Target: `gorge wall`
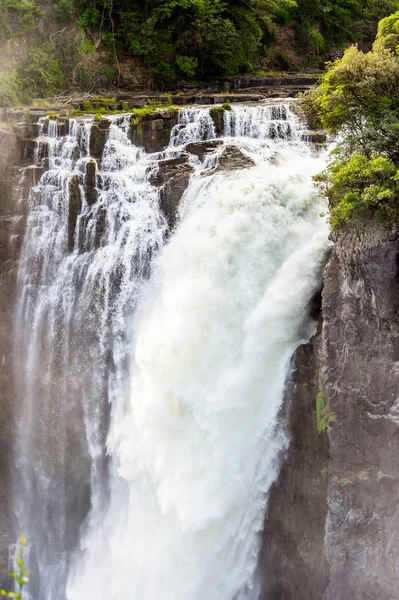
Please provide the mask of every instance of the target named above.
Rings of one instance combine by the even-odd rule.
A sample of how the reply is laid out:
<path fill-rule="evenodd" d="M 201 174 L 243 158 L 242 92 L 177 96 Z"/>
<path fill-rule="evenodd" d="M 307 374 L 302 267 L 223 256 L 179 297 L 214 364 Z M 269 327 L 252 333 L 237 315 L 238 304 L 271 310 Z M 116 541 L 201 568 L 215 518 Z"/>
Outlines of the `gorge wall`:
<path fill-rule="evenodd" d="M 23 236 L 29 194 L 31 187 L 37 183 L 42 171 L 30 164 L 31 158 L 28 151 L 30 139 L 23 141 L 13 129 L 0 129 L 0 365 L 0 482 L 0 583 L 7 579 L 5 573 L 8 567 L 8 546 L 14 542 L 10 501 L 13 472 L 19 467 L 13 466 L 11 458 L 15 439 L 15 427 L 13 407 L 13 400 L 15 396 L 14 384 L 15 380 L 12 360 L 13 340 L 13 318 L 16 299 L 16 284 L 19 254 Z"/>
<path fill-rule="evenodd" d="M 288 380 L 282 416 L 289 424 L 291 443 L 282 460 L 280 475 L 270 494 L 261 558 L 262 600 L 391 600 L 396 597 L 399 577 L 399 541 L 396 534 L 399 523 L 399 509 L 396 502 L 399 492 L 399 402 L 398 395 L 399 357 L 399 241 L 397 228 L 369 225 L 342 231 L 336 235 L 334 247 L 324 271 L 322 296 L 314 301 L 313 314 L 318 323 L 317 333 L 308 344 L 299 348 L 294 356 L 292 377 Z M 0 413 L 2 426 L 0 432 L 0 572 L 6 569 L 13 528 L 9 508 L 13 474 L 11 466 L 14 434 L 12 404 L 14 396 L 12 355 L 17 266 L 26 217 L 29 192 L 46 167 L 46 150 L 42 148 L 42 167 L 32 166 L 34 140 L 37 134 L 37 126 L 32 124 L 0 131 Z M 187 185 L 190 168 L 185 152 L 173 158 L 159 157 L 159 167 L 152 184 L 161 188 L 161 203 L 170 228 L 174 225 L 177 206 Z M 175 112 L 168 111 L 152 115 L 139 127 L 131 129 L 131 138 L 149 151 L 161 153 L 177 120 Z M 107 135 L 107 121 L 93 124 L 91 140 L 91 156 L 100 158 Z M 235 148 L 225 150 L 226 163 L 238 169 L 250 166 Z M 187 151 L 202 158 L 217 147 L 217 142 L 187 146 Z M 96 163 L 87 174 L 87 198 L 93 197 Z"/>
<path fill-rule="evenodd" d="M 397 597 L 399 553 L 398 529 L 399 457 L 398 379 L 399 291 L 398 267 L 399 247 L 397 228 L 369 224 L 336 233 L 333 252 L 325 269 L 321 311 L 317 334 L 308 345 L 300 348 L 295 355 L 292 377 L 287 387 L 286 408 L 290 416 L 291 443 L 279 479 L 271 493 L 264 535 L 262 570 L 264 584 L 263 599 L 294 600 L 389 600 Z M 318 395 L 325 407 L 324 422 L 317 424 L 316 400 Z"/>

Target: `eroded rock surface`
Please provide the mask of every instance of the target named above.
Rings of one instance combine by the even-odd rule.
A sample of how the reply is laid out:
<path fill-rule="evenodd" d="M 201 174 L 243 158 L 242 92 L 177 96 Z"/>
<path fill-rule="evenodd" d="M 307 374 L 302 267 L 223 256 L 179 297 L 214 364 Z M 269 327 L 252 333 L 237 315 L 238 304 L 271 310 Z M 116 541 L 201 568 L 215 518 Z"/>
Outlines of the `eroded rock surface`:
<path fill-rule="evenodd" d="M 188 162 L 188 155 L 182 152 L 179 156 L 174 158 L 161 160 L 158 164 L 158 168 L 149 179 L 153 186 L 160 187 L 160 195 L 161 207 L 167 219 L 170 229 L 173 229 L 176 221 L 178 206 L 183 195 L 188 186 L 193 167 Z"/>
<path fill-rule="evenodd" d="M 291 406 L 291 446 L 279 479 L 271 495 L 264 539 L 262 576 L 265 600 L 392 600 L 398 596 L 399 562 L 399 414 L 399 243 L 396 228 L 371 225 L 339 233 L 330 261 L 325 269 L 322 309 L 322 321 L 317 338 L 296 353 L 296 372 L 286 395 L 287 406 Z M 315 438 L 317 394 L 322 394 L 325 407 L 325 431 Z M 304 352 L 309 354 L 304 365 L 301 358 Z"/>
<path fill-rule="evenodd" d="M 224 146 L 222 150 L 218 156 L 218 163 L 216 167 L 212 169 L 212 173 L 220 171 L 233 171 L 233 170 L 249 168 L 255 165 L 255 162 L 248 156 L 243 153 L 235 144 L 229 144 Z"/>
<path fill-rule="evenodd" d="M 131 140 L 134 145 L 144 148 L 145 151 L 150 153 L 162 151 L 169 143 L 172 128 L 178 123 L 178 110 L 160 110 L 144 116 L 131 123 L 130 134 Z"/>

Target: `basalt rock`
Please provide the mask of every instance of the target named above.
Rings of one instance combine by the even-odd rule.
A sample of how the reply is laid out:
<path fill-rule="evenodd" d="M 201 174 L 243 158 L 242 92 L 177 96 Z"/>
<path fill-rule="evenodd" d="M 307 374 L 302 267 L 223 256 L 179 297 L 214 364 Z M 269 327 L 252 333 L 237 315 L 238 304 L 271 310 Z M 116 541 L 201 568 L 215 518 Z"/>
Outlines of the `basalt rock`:
<path fill-rule="evenodd" d="M 0 552 L 0 587 L 9 587 L 9 579 L 6 574 L 9 567 L 8 558 L 8 547 L 14 542 L 13 535 L 11 505 L 13 443 L 15 439 L 15 423 L 13 417 L 13 405 L 15 394 L 13 378 L 12 355 L 14 331 L 14 321 L 13 317 L 16 300 L 16 287 L 17 263 L 24 228 L 26 205 L 31 183 L 37 183 L 39 173 L 32 168 L 24 169 L 20 162 L 20 150 L 16 133 L 10 130 L 0 128 L 0 365 L 0 418 L 2 425 L 0 432 L 0 534 L 1 541 Z"/>
<path fill-rule="evenodd" d="M 216 135 L 217 137 L 222 136 L 224 128 L 224 110 L 217 110 L 211 109 L 210 114 L 213 122 Z"/>
<path fill-rule="evenodd" d="M 69 200 L 68 235 L 68 249 L 70 253 L 74 248 L 74 238 L 77 220 L 81 210 L 82 204 L 81 194 L 80 189 L 78 176 L 74 175 L 69 182 Z"/>
<path fill-rule="evenodd" d="M 96 179 L 97 165 L 95 160 L 90 160 L 86 165 L 85 191 L 86 202 L 90 205 L 94 204 L 97 200 L 98 194 L 96 186 Z"/>
<path fill-rule="evenodd" d="M 150 183 L 155 186 L 160 188 L 160 195 L 161 207 L 167 219 L 170 229 L 173 229 L 176 221 L 178 206 L 183 195 L 188 186 L 193 167 L 187 162 L 188 158 L 187 154 L 183 153 L 175 158 L 163 160 L 159 161 L 157 170 L 150 178 Z"/>
<path fill-rule="evenodd" d="M 219 171 L 233 171 L 233 170 L 249 168 L 255 165 L 254 161 L 249 157 L 242 152 L 238 147 L 233 144 L 228 145 L 224 146 L 222 151 L 218 157 L 218 165 L 209 173 L 215 173 Z"/>
<path fill-rule="evenodd" d="M 99 159 L 103 155 L 104 147 L 109 135 L 109 128 L 112 122 L 108 119 L 102 119 L 93 123 L 91 127 L 90 140 L 90 155 L 94 158 Z"/>
<path fill-rule="evenodd" d="M 270 496 L 262 559 L 263 598 L 269 600 L 392 600 L 397 597 L 399 553 L 399 508 L 397 500 L 399 493 L 399 242 L 397 227 L 372 224 L 339 232 L 331 258 L 325 270 L 322 300 L 322 319 L 317 336 L 305 349 L 298 350 L 295 363 L 297 368 L 285 398 L 286 406 L 291 406 L 290 421 L 291 445 L 278 481 Z M 316 399 L 317 395 L 323 407 L 316 438 Z"/>
<path fill-rule="evenodd" d="M 37 123 L 32 123 L 20 122 L 15 124 L 14 128 L 14 132 L 15 132 L 18 138 L 36 138 L 38 135 L 39 128 Z"/>
<path fill-rule="evenodd" d="M 155 152 L 159 152 L 168 146 L 172 129 L 178 123 L 178 110 L 163 110 L 161 111 L 156 111 L 150 114 L 132 120 L 130 130 L 130 137 L 133 144 L 140 147 L 143 147 L 145 151 L 150 153 Z"/>
<path fill-rule="evenodd" d="M 190 153 L 196 155 L 202 162 L 206 155 L 212 153 L 219 147 L 223 144 L 222 140 L 209 140 L 211 141 L 191 142 L 185 146 L 185 150 Z"/>
<path fill-rule="evenodd" d="M 315 144 L 325 144 L 327 140 L 327 135 L 326 131 L 321 130 L 319 131 L 308 131 L 303 134 L 303 139 L 308 142 Z"/>

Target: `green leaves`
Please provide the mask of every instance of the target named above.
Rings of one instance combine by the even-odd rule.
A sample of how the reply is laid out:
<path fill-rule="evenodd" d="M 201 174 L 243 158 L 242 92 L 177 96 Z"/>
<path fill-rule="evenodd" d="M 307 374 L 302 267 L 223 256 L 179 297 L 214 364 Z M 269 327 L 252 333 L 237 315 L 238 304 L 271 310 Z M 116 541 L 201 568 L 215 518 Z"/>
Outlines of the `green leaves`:
<path fill-rule="evenodd" d="M 26 575 L 27 571 L 24 566 L 25 561 L 24 558 L 25 547 L 27 543 L 25 536 L 21 534 L 18 542 L 16 554 L 14 558 L 15 563 L 19 569 L 8 574 L 11 579 L 14 580 L 19 589 L 18 591 L 7 591 L 3 589 L 0 590 L 0 596 L 7 598 L 13 598 L 16 600 L 21 600 L 22 596 L 22 591 L 25 584 L 29 582 L 30 578 Z"/>

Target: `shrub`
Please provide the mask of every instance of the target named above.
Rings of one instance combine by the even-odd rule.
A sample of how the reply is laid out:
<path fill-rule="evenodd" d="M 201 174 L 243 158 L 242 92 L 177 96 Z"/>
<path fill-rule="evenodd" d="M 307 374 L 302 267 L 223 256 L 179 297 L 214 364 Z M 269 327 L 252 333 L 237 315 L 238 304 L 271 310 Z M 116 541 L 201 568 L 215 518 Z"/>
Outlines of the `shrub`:
<path fill-rule="evenodd" d="M 9 592 L 3 589 L 0 589 L 0 596 L 9 598 L 13 598 L 16 600 L 22 600 L 22 594 L 24 586 L 29 582 L 29 578 L 27 570 L 25 566 L 25 561 L 24 557 L 26 542 L 26 538 L 22 535 L 20 535 L 18 542 L 16 554 L 14 558 L 16 569 L 8 574 L 10 579 L 14 581 L 19 591 Z"/>

